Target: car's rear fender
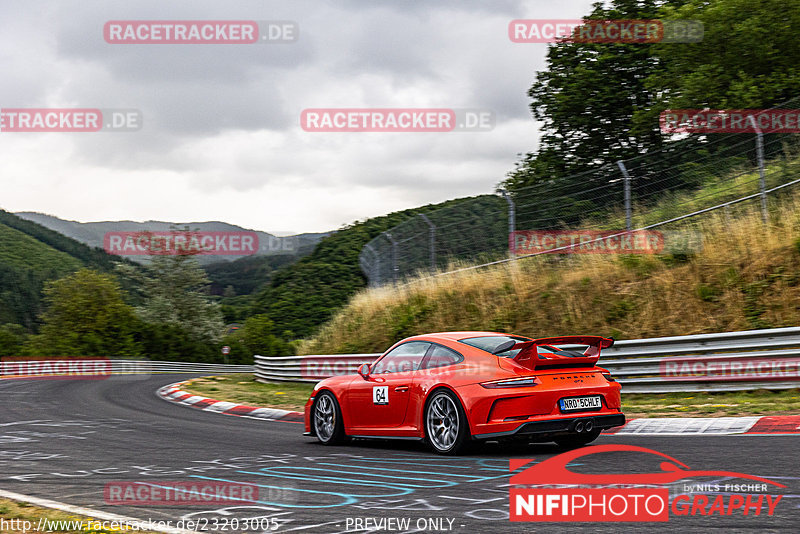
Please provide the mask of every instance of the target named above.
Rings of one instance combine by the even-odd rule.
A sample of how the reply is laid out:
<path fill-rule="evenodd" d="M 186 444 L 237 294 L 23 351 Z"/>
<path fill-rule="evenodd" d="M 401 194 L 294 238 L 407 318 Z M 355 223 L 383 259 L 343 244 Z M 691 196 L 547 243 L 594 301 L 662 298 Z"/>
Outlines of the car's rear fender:
<path fill-rule="evenodd" d="M 435 393 L 442 390 L 447 390 L 455 396 L 460 404 L 463 411 L 467 413 L 467 407 L 463 399 L 456 390 L 449 385 L 445 384 L 438 384 L 430 388 L 422 403 L 420 404 L 420 408 L 417 412 L 419 419 L 414 422 L 408 422 L 418 428 L 420 433 L 420 437 L 425 437 L 425 414 L 430 400 Z M 470 435 L 472 435 L 472 427 L 468 413 L 467 416 L 467 422 L 469 427 Z"/>

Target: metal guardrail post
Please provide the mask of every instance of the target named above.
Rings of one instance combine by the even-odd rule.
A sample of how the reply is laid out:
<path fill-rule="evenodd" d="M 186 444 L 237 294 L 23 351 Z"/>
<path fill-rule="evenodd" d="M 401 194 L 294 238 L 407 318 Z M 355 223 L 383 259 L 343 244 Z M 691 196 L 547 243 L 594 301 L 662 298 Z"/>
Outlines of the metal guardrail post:
<path fill-rule="evenodd" d="M 750 115 L 748 120 L 752 123 L 756 136 L 756 151 L 759 174 L 759 184 L 761 199 L 761 203 L 762 219 L 765 224 L 768 222 L 767 199 L 766 192 L 765 171 L 765 167 L 763 143 L 763 134 L 758 125 L 754 117 Z"/>
<path fill-rule="evenodd" d="M 623 160 L 618 160 L 617 164 L 624 177 L 624 204 L 626 223 L 626 230 L 630 232 L 632 229 L 632 219 L 631 196 L 631 184 L 630 186 L 631 178 L 624 164 Z"/>
<path fill-rule="evenodd" d="M 432 271 L 435 271 L 436 267 L 436 226 L 432 222 L 427 216 L 423 214 L 418 215 L 428 224 L 430 233 L 430 238 L 429 242 L 430 250 L 430 266 Z"/>
<path fill-rule="evenodd" d="M 515 205 L 513 200 L 507 190 L 501 188 L 499 191 L 508 204 L 509 236 L 509 257 L 514 260 L 516 256 L 514 248 L 512 245 L 512 239 L 516 230 L 515 211 Z"/>

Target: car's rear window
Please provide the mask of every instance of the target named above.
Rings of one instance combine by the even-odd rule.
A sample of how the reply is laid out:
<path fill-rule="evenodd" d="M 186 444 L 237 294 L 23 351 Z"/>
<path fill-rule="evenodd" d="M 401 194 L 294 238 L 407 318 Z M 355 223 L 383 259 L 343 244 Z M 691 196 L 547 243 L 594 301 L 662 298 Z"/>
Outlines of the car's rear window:
<path fill-rule="evenodd" d="M 491 353 L 502 344 L 512 340 L 519 342 L 529 341 L 531 339 L 518 336 L 508 336 L 498 335 L 496 336 L 483 336 L 470 338 L 460 339 L 459 342 L 466 344 L 485 351 Z M 519 351 L 519 349 L 504 352 L 497 355 L 499 357 L 513 358 Z"/>

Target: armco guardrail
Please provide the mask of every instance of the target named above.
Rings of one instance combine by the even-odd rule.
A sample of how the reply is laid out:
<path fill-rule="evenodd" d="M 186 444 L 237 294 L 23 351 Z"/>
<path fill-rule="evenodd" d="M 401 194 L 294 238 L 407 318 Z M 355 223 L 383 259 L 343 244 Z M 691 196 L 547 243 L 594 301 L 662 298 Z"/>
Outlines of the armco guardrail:
<path fill-rule="evenodd" d="M 97 358 L 54 359 L 36 358 L 29 359 L 3 358 L 0 362 L 0 378 L 7 378 L 19 375 L 32 376 L 63 373 L 67 375 L 75 373 L 80 374 L 84 372 L 97 375 L 111 374 L 116 375 L 140 375 L 174 373 L 247 373 L 255 371 L 253 365 L 237 365 L 190 362 L 176 362 L 137 360 L 121 360 Z"/>
<path fill-rule="evenodd" d="M 279 381 L 308 382 L 315 383 L 324 378 L 336 375 L 355 373 L 358 366 L 364 363 L 372 363 L 381 353 L 375 354 L 355 354 L 273 357 L 255 356 L 255 376 L 258 381 Z"/>
<path fill-rule="evenodd" d="M 254 371 L 254 365 L 217 364 L 196 362 L 141 361 L 123 360 L 112 360 L 112 371 L 122 373 L 129 372 L 134 374 L 139 372 L 146 373 L 203 373 L 207 372 L 212 373 L 248 373 Z"/>
<path fill-rule="evenodd" d="M 733 391 L 759 389 L 787 389 L 800 387 L 800 327 L 783 328 L 618 341 L 612 348 L 603 350 L 599 364 L 610 371 L 623 386 L 623 393 L 654 393 L 708 391 Z M 359 364 L 373 362 L 381 354 L 349 354 L 345 355 L 318 355 L 283 357 L 270 357 L 256 356 L 255 379 L 264 382 L 277 381 L 316 382 L 328 376 L 354 373 Z"/>

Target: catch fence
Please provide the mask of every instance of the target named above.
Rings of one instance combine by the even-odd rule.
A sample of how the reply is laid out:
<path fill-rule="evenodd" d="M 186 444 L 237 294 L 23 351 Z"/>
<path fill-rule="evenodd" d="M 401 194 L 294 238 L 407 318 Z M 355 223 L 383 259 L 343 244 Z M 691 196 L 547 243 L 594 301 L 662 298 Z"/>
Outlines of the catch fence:
<path fill-rule="evenodd" d="M 658 151 L 604 165 L 580 174 L 462 200 L 433 211 L 418 214 L 374 238 L 363 247 L 359 257 L 361 269 L 372 287 L 399 282 L 410 277 L 446 273 L 465 268 L 473 268 L 557 252 L 577 252 L 576 241 L 584 247 L 607 246 L 616 238 L 615 244 L 628 233 L 643 243 L 656 236 L 658 253 L 676 254 L 695 251 L 700 246 L 698 233 L 692 231 L 696 217 L 722 209 L 731 214 L 741 205 L 756 201 L 766 222 L 769 215 L 769 201 L 800 182 L 800 134 L 764 133 L 755 127 L 753 133 L 679 134 Z M 781 109 L 800 108 L 799 98 L 782 104 Z"/>

